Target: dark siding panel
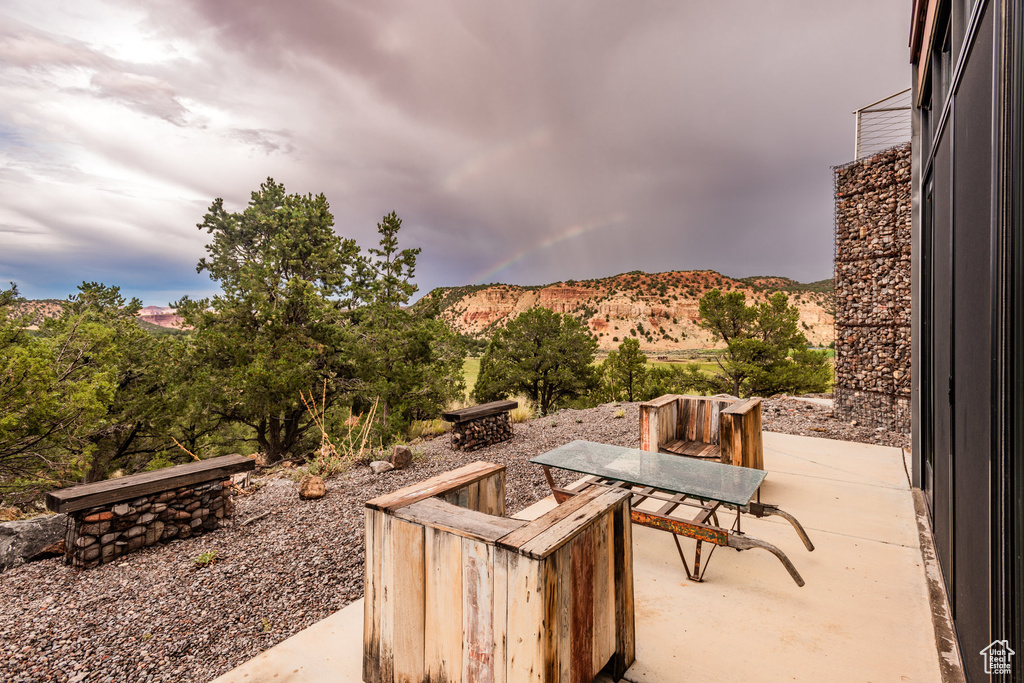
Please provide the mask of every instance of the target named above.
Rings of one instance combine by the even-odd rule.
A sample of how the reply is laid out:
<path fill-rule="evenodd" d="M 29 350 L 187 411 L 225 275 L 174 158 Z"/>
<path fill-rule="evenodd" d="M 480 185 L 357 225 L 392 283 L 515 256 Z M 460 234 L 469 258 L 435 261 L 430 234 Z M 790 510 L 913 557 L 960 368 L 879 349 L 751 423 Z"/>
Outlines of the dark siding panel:
<path fill-rule="evenodd" d="M 934 451 L 934 529 L 936 550 L 946 584 L 948 595 L 953 595 L 953 498 L 955 489 L 952 468 L 951 415 L 948 390 L 952 359 L 952 296 L 953 291 L 952 252 L 951 155 L 948 135 L 943 135 L 937 142 L 934 166 L 934 190 L 933 277 L 932 338 L 923 342 L 931 345 L 933 394 L 926 398 L 931 409 L 934 429 L 932 444 Z"/>
<path fill-rule="evenodd" d="M 992 10 L 987 11 L 977 40 L 971 49 L 964 77 L 955 98 L 953 223 L 954 319 L 953 348 L 954 387 L 953 426 L 953 472 L 956 488 L 954 515 L 954 561 L 956 620 L 969 681 L 984 680 L 982 658 L 975 655 L 993 640 L 991 632 L 991 563 L 994 557 L 991 539 L 992 502 L 990 458 L 992 443 L 991 421 L 992 411 L 992 284 L 991 200 L 992 194 Z"/>

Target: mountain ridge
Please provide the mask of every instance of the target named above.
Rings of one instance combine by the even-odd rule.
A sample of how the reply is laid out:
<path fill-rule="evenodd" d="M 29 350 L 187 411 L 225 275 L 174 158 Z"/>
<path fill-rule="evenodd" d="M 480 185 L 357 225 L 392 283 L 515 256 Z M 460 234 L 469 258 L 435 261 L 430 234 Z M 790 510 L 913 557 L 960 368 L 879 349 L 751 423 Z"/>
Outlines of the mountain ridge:
<path fill-rule="evenodd" d="M 415 306 L 437 306 L 440 316 L 455 332 L 475 338 L 488 337 L 496 328 L 504 326 L 530 308 L 539 306 L 577 318 L 596 336 L 601 350 L 612 350 L 625 338 L 636 337 L 645 351 L 663 352 L 681 350 L 718 348 L 721 344 L 698 324 L 699 298 L 712 289 L 743 292 L 748 303 L 763 301 L 774 292 L 782 291 L 799 310 L 801 329 L 813 346 L 826 346 L 834 340 L 834 289 L 831 279 L 805 283 L 779 276 L 730 277 L 712 270 L 650 272 L 636 271 L 590 280 L 565 280 L 545 285 L 528 286 L 503 284 L 474 285 L 435 288 L 421 298 Z"/>

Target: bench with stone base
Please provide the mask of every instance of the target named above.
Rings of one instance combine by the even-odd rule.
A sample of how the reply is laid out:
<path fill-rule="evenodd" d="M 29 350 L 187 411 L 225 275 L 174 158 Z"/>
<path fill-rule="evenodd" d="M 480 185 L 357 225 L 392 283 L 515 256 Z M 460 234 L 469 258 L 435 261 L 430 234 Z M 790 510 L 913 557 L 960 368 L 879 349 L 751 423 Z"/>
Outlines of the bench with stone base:
<path fill-rule="evenodd" d="M 495 401 L 479 405 L 442 413 L 442 419 L 453 423 L 451 434 L 451 443 L 454 450 L 471 451 L 511 439 L 513 434 L 509 412 L 519 407 L 517 401 Z"/>
<path fill-rule="evenodd" d="M 240 455 L 229 455 L 148 472 L 61 489 L 47 494 L 46 505 L 51 511 L 68 514 L 68 525 L 65 540 L 65 558 L 71 565 L 87 568 L 111 561 L 129 552 L 162 541 L 188 537 L 217 528 L 222 521 L 231 517 L 234 507 L 231 497 L 230 476 L 236 473 L 255 470 L 255 461 Z"/>

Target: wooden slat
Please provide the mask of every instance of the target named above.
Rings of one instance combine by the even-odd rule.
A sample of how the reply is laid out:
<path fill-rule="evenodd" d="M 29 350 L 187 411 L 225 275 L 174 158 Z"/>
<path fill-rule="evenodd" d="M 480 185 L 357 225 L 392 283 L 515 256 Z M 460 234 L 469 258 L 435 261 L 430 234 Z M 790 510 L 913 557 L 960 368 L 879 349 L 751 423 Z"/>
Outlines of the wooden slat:
<path fill-rule="evenodd" d="M 393 523 L 403 524 L 405 523 L 388 515 L 383 515 L 381 537 L 381 586 L 380 595 L 379 660 L 380 664 L 379 679 L 382 683 L 394 683 L 394 645 L 395 621 L 397 609 L 393 587 L 396 571 L 400 571 L 398 565 L 400 559 L 395 557 L 396 549 L 392 533 Z"/>
<path fill-rule="evenodd" d="M 383 579 L 381 572 L 381 560 L 382 550 L 381 541 L 383 518 L 383 513 L 369 509 L 364 509 L 365 529 L 364 625 L 363 630 L 363 682 L 368 683 L 381 683 L 380 656 L 381 583 Z"/>
<path fill-rule="evenodd" d="M 490 416 L 516 409 L 519 406 L 517 401 L 504 400 L 506 401 L 497 401 L 452 411 L 446 411 L 441 414 L 442 420 L 446 421 L 459 423 Z"/>
<path fill-rule="evenodd" d="M 394 511 L 394 516 L 400 519 L 436 528 L 474 540 L 492 543 L 526 524 L 524 520 L 497 517 L 454 505 L 438 498 L 429 498 Z"/>
<path fill-rule="evenodd" d="M 555 650 L 551 657 L 557 662 L 558 677 L 552 680 L 564 681 L 569 679 L 571 668 L 571 647 L 572 635 L 571 631 L 572 597 L 572 585 L 573 581 L 571 557 L 571 546 L 567 544 L 563 546 L 545 561 L 552 562 L 557 569 L 557 589 L 556 601 L 558 618 L 557 622 L 558 626 L 557 637 L 555 644 Z"/>
<path fill-rule="evenodd" d="M 716 444 L 706 444 L 694 455 L 701 458 L 715 458 L 719 457 L 720 447 Z"/>
<path fill-rule="evenodd" d="M 494 588 L 492 555 L 494 548 L 488 544 L 466 539 L 463 543 L 462 619 L 463 641 L 463 658 L 462 679 L 468 683 L 494 683 L 494 630 L 493 614 Z"/>
<path fill-rule="evenodd" d="M 424 499 L 458 489 L 480 480 L 498 471 L 504 470 L 506 466 L 477 461 L 457 469 L 441 474 L 418 483 L 375 498 L 366 503 L 367 507 L 389 512 Z"/>
<path fill-rule="evenodd" d="M 613 520 L 614 546 L 615 624 L 615 654 L 612 660 L 611 674 L 617 680 L 622 677 L 635 659 L 635 629 L 633 583 L 633 568 L 630 508 L 624 504 L 614 512 Z"/>
<path fill-rule="evenodd" d="M 613 512 L 607 512 L 593 525 L 594 547 L 593 600 L 593 622 L 592 671 L 596 673 L 602 669 L 614 652 L 614 575 L 612 550 L 613 540 L 612 520 Z"/>
<path fill-rule="evenodd" d="M 462 675 L 463 647 L 463 581 L 462 577 L 463 557 L 463 542 L 461 537 L 444 531 L 425 527 L 425 623 L 427 627 L 424 647 L 425 679 L 434 683 L 460 683 L 464 680 Z"/>
<path fill-rule="evenodd" d="M 224 479 L 235 473 L 255 470 L 255 460 L 239 455 L 227 455 L 214 458 L 108 480 L 79 485 L 50 492 L 46 496 L 46 506 L 49 510 L 60 513 L 67 513 L 140 497 L 155 493 L 213 480 Z"/>
<path fill-rule="evenodd" d="M 571 647 L 570 679 L 572 683 L 591 683 L 596 672 L 592 671 L 593 661 L 594 627 L 594 526 L 589 525 L 572 539 L 570 546 L 572 574 Z"/>
<path fill-rule="evenodd" d="M 544 558 L 563 544 L 569 542 L 579 533 L 597 516 L 603 512 L 631 496 L 629 492 L 620 490 L 608 489 L 582 507 L 571 515 L 555 523 L 548 529 L 521 546 L 519 552 L 525 555 L 539 559 Z"/>
<path fill-rule="evenodd" d="M 689 440 L 688 433 L 693 407 L 693 400 L 689 397 L 684 397 L 679 398 L 679 403 L 677 425 L 676 434 L 677 438 L 683 441 Z"/>
<path fill-rule="evenodd" d="M 590 487 L 549 511 L 536 519 L 529 522 L 520 528 L 497 540 L 496 545 L 518 553 L 522 546 L 558 522 L 572 514 L 603 493 L 603 489 L 599 487 Z"/>
<path fill-rule="evenodd" d="M 394 683 L 422 683 L 424 676 L 425 614 L 424 583 L 424 530 L 422 526 L 391 518 L 391 580 L 388 584 L 393 594 L 391 609 L 393 629 L 391 633 Z"/>
<path fill-rule="evenodd" d="M 493 551 L 494 600 L 494 683 L 507 683 L 507 643 L 508 617 L 510 603 L 514 606 L 513 598 L 509 592 L 508 569 L 508 551 L 494 546 Z"/>
<path fill-rule="evenodd" d="M 728 411 L 724 411 L 721 415 L 720 434 L 720 461 L 725 464 L 733 464 L 734 454 L 734 450 L 740 447 L 735 429 L 736 421 L 733 415 Z"/>
<path fill-rule="evenodd" d="M 641 404 L 639 409 L 640 431 L 640 450 L 657 452 L 659 443 L 658 408 L 647 404 Z"/>
<path fill-rule="evenodd" d="M 480 481 L 480 502 L 478 507 L 479 511 L 487 514 L 501 517 L 505 517 L 506 512 L 505 501 L 505 471 L 500 471 L 491 476 Z"/>
<path fill-rule="evenodd" d="M 662 452 L 666 452 L 674 454 L 682 454 L 688 442 L 678 439 L 674 439 L 661 445 L 660 449 Z"/>
<path fill-rule="evenodd" d="M 675 437 L 675 425 L 677 420 L 678 404 L 675 400 L 658 409 L 658 432 L 659 444 L 669 440 Z"/>
<path fill-rule="evenodd" d="M 667 394 L 645 402 L 641 403 L 640 407 L 642 408 L 646 407 L 659 408 L 663 406 L 676 401 L 679 397 L 679 395 L 671 394 Z"/>
<path fill-rule="evenodd" d="M 466 486 L 467 498 L 466 508 L 473 511 L 478 511 L 480 508 L 480 483 L 479 481 Z"/>
<path fill-rule="evenodd" d="M 707 417 L 708 402 L 705 400 L 698 400 L 696 403 L 696 417 L 694 423 L 694 429 L 693 434 L 690 438 L 691 441 L 696 441 L 701 442 L 705 441 L 705 424 Z"/>
<path fill-rule="evenodd" d="M 563 579 L 557 561 L 557 553 L 541 561 L 542 583 L 542 594 L 544 599 L 542 635 L 543 639 L 541 648 L 544 654 L 542 665 L 542 681 L 560 681 L 559 649 L 562 627 L 565 620 L 559 609 L 559 581 Z"/>
<path fill-rule="evenodd" d="M 510 607 L 507 616 L 507 683 L 540 683 L 543 670 L 541 645 L 543 636 L 543 601 L 539 561 L 510 552 L 506 556 L 508 564 L 508 592 Z"/>
<path fill-rule="evenodd" d="M 720 442 L 720 415 L 722 410 L 727 403 L 720 401 L 712 401 L 712 408 L 710 426 L 705 441 L 711 444 L 718 445 Z"/>
<path fill-rule="evenodd" d="M 700 441 L 691 441 L 686 443 L 682 451 L 682 455 L 692 456 L 696 456 L 703 451 L 706 445 Z"/>

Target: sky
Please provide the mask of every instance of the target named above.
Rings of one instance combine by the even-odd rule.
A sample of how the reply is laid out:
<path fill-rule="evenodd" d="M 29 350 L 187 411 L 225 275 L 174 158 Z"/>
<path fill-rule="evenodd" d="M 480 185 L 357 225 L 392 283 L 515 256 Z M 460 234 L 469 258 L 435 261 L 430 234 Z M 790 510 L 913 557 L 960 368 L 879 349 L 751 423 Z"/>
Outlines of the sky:
<path fill-rule="evenodd" d="M 195 227 L 216 197 L 230 210 L 240 210 L 268 176 L 294 193 L 327 195 L 339 234 L 374 247 L 378 220 L 395 210 L 403 221 L 399 246 L 421 248 L 415 280 L 422 293 L 436 287 L 495 282 L 539 284 L 641 271 L 713 269 L 732 276 L 782 275 L 806 282 L 832 277 L 832 168 L 854 157 L 854 110 L 909 86 L 909 0 L 725 0 L 721 2 L 596 0 L 420 1 L 271 0 L 0 0 L 0 282 L 13 281 L 28 298 L 64 298 L 82 281 L 105 282 L 152 306 L 215 293 L 218 285 L 195 270 L 209 236 Z"/>

